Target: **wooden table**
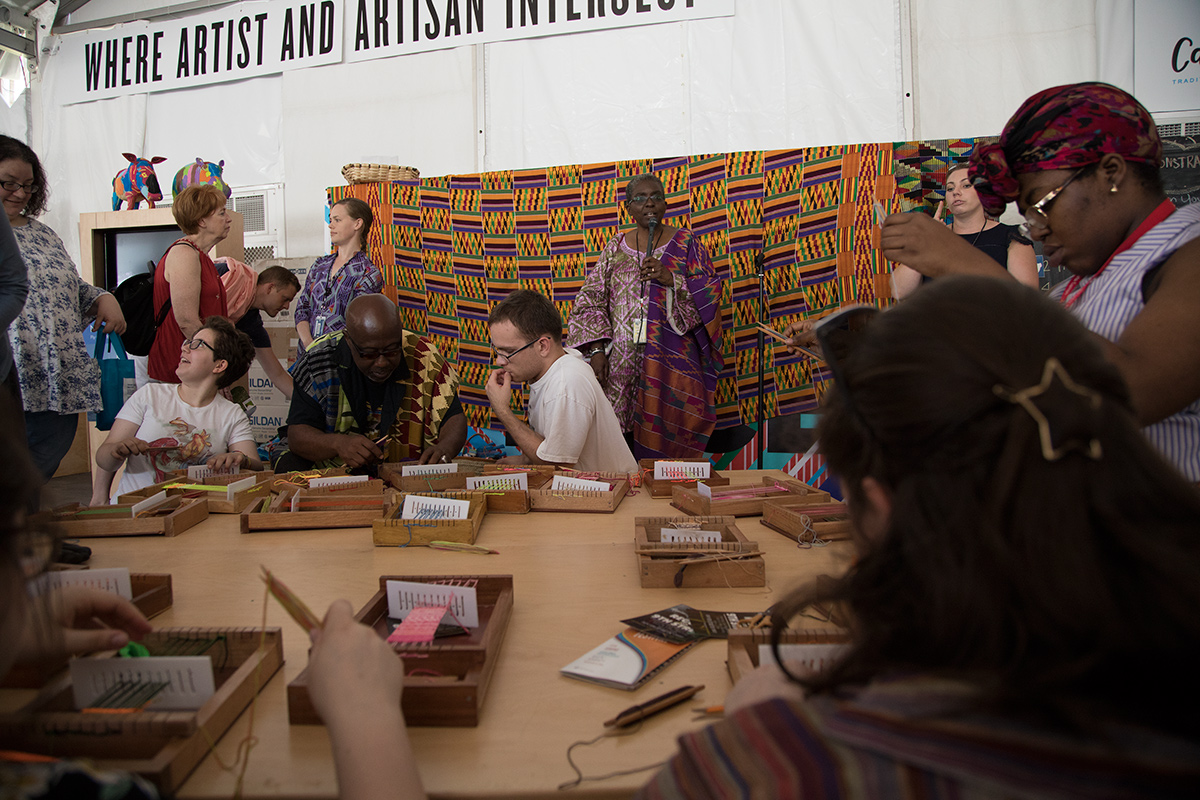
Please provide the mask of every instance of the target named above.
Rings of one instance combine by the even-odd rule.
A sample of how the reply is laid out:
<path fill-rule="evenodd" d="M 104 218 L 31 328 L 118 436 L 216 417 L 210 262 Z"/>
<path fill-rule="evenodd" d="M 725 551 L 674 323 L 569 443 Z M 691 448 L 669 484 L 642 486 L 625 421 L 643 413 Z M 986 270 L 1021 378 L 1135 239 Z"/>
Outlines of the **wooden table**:
<path fill-rule="evenodd" d="M 514 612 L 478 728 L 412 728 L 416 761 L 426 788 L 435 797 L 562 797 L 556 786 L 575 777 L 564 756 L 570 743 L 597 737 L 604 721 L 628 706 L 687 683 L 707 686 L 695 699 L 647 721 L 638 733 L 575 749 L 575 760 L 587 776 L 653 764 L 674 754 L 676 736 L 707 723 L 693 720 L 692 706 L 720 704 L 731 684 L 725 668 L 726 642 L 705 640 L 637 692 L 625 692 L 563 677 L 557 670 L 623 629 L 620 620 L 682 603 L 707 610 L 756 611 L 766 608 L 803 580 L 844 569 L 850 551 L 847 542 L 806 550 L 751 517 L 737 520 L 742 531 L 765 551 L 768 585 L 762 588 L 641 589 L 633 549 L 634 517 L 679 514 L 668 503 L 641 492 L 626 498 L 615 514 L 543 513 L 486 516 L 478 542 L 501 552 L 488 556 L 415 548 L 373 547 L 370 528 L 239 534 L 237 515 L 215 515 L 180 536 L 90 540 L 93 567 L 128 566 L 133 572 L 172 573 L 175 606 L 154 620 L 156 626 L 260 626 L 265 598 L 258 565 L 267 565 L 321 616 L 332 600 L 345 597 L 357 610 L 373 595 L 381 574 L 513 574 Z M 289 726 L 284 686 L 307 664 L 307 637 L 274 600 L 266 603 L 266 624 L 283 628 L 286 664 L 259 694 L 253 725 L 258 744 L 252 751 L 244 785 L 246 797 L 336 797 L 336 786 L 327 732 L 320 726 Z M 182 798 L 228 798 L 235 780 L 210 756 L 195 770 L 178 795 Z M 578 786 L 569 797 L 628 797 L 652 771 Z M 247 733 L 249 714 L 243 714 L 215 749 L 227 763 Z M 735 472 L 737 484 L 781 472 Z"/>

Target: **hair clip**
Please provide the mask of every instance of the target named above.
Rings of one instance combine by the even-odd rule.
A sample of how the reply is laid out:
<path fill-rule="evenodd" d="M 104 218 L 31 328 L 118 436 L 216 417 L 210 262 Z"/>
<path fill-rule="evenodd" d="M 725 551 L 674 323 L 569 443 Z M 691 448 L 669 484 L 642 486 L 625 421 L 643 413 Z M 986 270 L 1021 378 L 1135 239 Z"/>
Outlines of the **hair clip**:
<path fill-rule="evenodd" d="M 1093 413 L 1100 408 L 1102 399 L 1099 393 L 1074 381 L 1056 357 L 1049 357 L 1045 363 L 1041 379 L 1039 383 L 1018 391 L 1011 390 L 997 383 L 992 389 L 998 397 L 1025 409 L 1038 425 L 1042 454 L 1046 461 L 1057 461 L 1072 450 L 1077 450 L 1093 460 L 1098 460 L 1102 454 L 1101 442 L 1093 436 L 1085 441 L 1075 439 L 1066 441 L 1058 448 L 1054 447 L 1049 420 L 1043 411 L 1034 403 L 1033 398 L 1046 394 L 1050 389 L 1056 374 L 1066 390 L 1082 399 Z"/>

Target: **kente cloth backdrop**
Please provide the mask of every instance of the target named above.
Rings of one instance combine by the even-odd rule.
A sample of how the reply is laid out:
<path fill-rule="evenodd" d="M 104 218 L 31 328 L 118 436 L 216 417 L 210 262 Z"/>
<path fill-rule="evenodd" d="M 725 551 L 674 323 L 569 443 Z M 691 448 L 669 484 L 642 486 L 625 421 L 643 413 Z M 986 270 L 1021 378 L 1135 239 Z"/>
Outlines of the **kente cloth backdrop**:
<path fill-rule="evenodd" d="M 891 298 L 889 263 L 881 257 L 874 205 L 878 200 L 885 212 L 932 210 L 941 198 L 947 164 L 967 157 L 975 140 L 939 140 L 740 152 L 573 165 L 330 187 L 330 202 L 353 196 L 368 202 L 375 215 L 368 242 L 370 258 L 383 272 L 386 291 L 399 305 L 405 327 L 429 335 L 444 355 L 458 366 L 461 396 L 471 426 L 495 428 L 484 388 L 492 363 L 486 320 L 491 307 L 516 288 L 531 289 L 553 299 L 566 320 L 587 270 L 610 239 L 632 223 L 622 203 L 624 186 L 631 177 L 653 171 L 666 187 L 669 222 L 698 233 L 725 282 L 723 304 L 727 335 L 726 369 L 717 391 L 718 428 L 756 421 L 759 350 L 755 323 L 764 318 L 775 328 L 852 303 L 886 304 Z M 765 350 L 764 418 L 814 409 L 828 377 L 824 365 L 791 355 L 768 340 Z M 764 258 L 766 309 L 759 315 L 758 254 Z"/>

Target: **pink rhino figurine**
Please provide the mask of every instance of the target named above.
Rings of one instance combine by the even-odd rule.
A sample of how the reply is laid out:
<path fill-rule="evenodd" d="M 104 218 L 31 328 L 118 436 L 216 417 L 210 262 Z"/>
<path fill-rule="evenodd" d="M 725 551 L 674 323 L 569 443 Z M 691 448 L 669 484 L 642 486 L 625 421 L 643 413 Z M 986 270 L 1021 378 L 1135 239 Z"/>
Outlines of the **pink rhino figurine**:
<path fill-rule="evenodd" d="M 189 164 L 178 171 L 175 176 L 172 187 L 173 197 L 177 197 L 180 192 L 185 188 L 192 185 L 212 184 L 222 191 L 227 199 L 231 196 L 231 189 L 222 178 L 224 162 L 223 160 L 216 164 L 197 158 L 194 164 Z"/>
<path fill-rule="evenodd" d="M 148 160 L 129 153 L 122 154 L 130 162 L 130 166 L 117 173 L 113 181 L 113 211 L 120 210 L 122 203 L 127 201 L 129 210 L 137 209 L 143 199 L 147 201 L 149 208 L 153 209 L 156 201 L 163 199 L 153 164 L 164 162 L 166 157 L 154 157 Z"/>

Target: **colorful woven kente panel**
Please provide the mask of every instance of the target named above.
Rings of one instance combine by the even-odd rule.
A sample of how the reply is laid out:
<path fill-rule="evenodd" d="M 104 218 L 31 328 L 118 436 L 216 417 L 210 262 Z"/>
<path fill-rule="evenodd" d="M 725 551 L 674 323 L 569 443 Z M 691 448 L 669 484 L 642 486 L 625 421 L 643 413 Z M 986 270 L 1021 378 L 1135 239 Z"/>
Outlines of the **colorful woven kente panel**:
<path fill-rule="evenodd" d="M 629 178 L 652 171 L 666 186 L 670 222 L 697 232 L 725 281 L 723 300 L 728 336 L 726 370 L 716 396 L 720 427 L 756 420 L 759 361 L 764 358 L 764 417 L 814 409 L 828 375 L 806 358 L 790 356 L 769 342 L 761 353 L 754 324 L 761 320 L 780 330 L 791 321 L 822 314 L 851 302 L 886 303 L 890 298 L 890 265 L 881 257 L 873 204 L 878 200 L 886 212 L 933 209 L 940 198 L 947 165 L 968 156 L 973 140 L 940 140 L 698 155 L 426 178 L 419 181 L 330 187 L 331 202 L 353 195 L 369 203 L 377 217 L 369 236 L 369 256 L 382 269 L 388 295 L 398 302 L 405 327 L 429 335 L 443 353 L 457 364 L 462 383 L 460 393 L 471 425 L 494 428 L 484 386 L 492 365 L 486 321 L 490 308 L 515 288 L 533 289 L 553 299 L 566 320 L 585 275 L 608 240 L 632 224 L 621 201 Z M 758 260 L 763 264 L 761 309 Z"/>

